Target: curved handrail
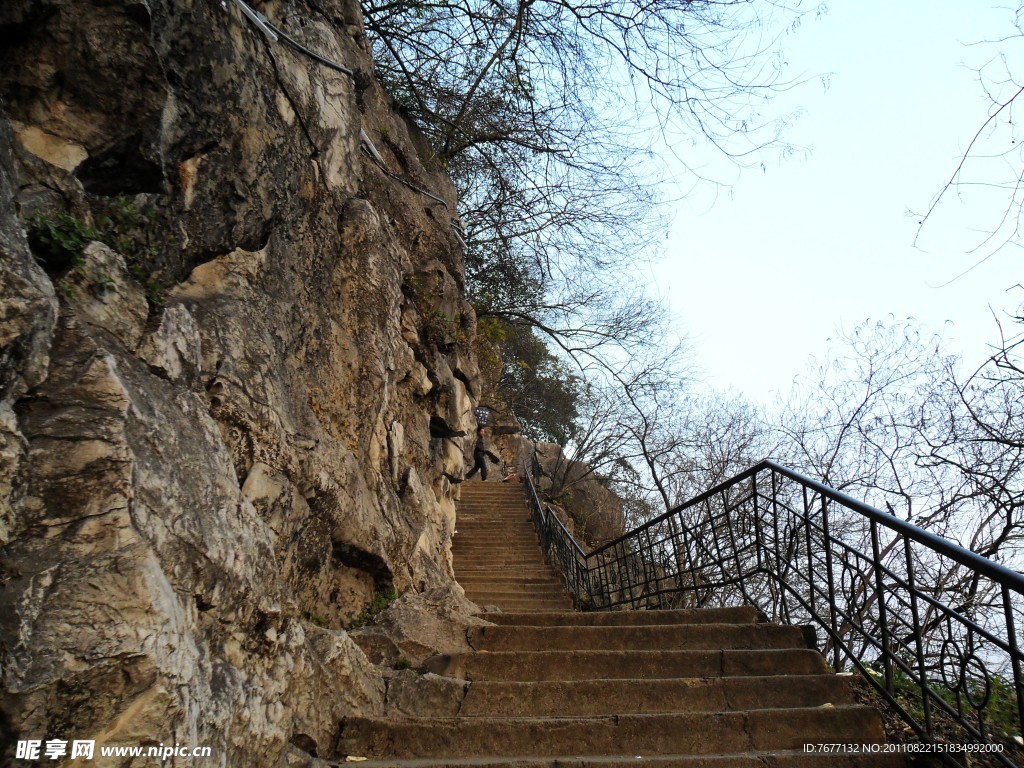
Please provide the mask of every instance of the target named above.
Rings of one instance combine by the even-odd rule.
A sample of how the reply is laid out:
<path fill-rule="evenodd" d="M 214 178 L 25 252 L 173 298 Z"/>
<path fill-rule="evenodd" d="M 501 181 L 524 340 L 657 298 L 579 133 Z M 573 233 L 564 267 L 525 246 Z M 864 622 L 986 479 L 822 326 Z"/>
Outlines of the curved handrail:
<path fill-rule="evenodd" d="M 765 469 L 770 469 L 816 491 L 872 520 L 936 551 L 976 571 L 1024 592 L 1024 575 L 891 514 L 878 509 L 769 459 L 764 459 L 742 472 L 613 540 L 591 551 L 587 556 L 595 556 L 635 536 L 638 532 L 654 526 L 686 509 L 699 504 Z"/>

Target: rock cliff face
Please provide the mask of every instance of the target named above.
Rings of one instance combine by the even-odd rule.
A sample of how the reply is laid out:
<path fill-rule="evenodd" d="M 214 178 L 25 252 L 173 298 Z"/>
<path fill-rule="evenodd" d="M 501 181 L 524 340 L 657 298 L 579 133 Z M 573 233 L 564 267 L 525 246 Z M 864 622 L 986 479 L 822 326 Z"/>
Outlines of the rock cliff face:
<path fill-rule="evenodd" d="M 462 297 L 462 257 L 451 224 L 454 188 L 375 82 L 357 5 L 347 0 L 259 4 L 272 22 L 311 49 L 354 70 L 349 77 L 262 36 L 233 3 L 216 0 L 7 0 L 0 10 L 0 745 L 18 738 L 93 738 L 110 743 L 202 744 L 213 748 L 206 765 L 275 765 L 299 752 L 330 756 L 344 715 L 383 712 L 385 680 L 344 630 L 377 593 L 432 593 L 452 587 L 449 540 L 454 524 L 453 480 L 462 474 L 461 433 L 471 433 L 476 369 L 468 350 L 476 320 Z M 359 147 L 363 131 L 381 154 L 376 161 Z"/>

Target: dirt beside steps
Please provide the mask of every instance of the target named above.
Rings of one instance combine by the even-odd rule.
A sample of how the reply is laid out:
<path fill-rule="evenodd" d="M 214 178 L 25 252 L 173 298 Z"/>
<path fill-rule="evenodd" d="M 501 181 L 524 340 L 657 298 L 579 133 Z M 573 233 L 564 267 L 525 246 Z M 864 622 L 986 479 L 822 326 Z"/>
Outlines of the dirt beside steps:
<path fill-rule="evenodd" d="M 369 758 L 357 763 L 367 768 L 458 767 L 521 768 L 653 766 L 687 768 L 878 768 L 909 765 L 901 756 L 888 754 L 835 755 L 804 752 L 806 743 L 873 745 L 885 742 L 881 721 L 875 710 L 854 704 L 845 680 L 830 673 L 820 653 L 807 647 L 801 629 L 760 623 L 754 608 L 600 613 L 574 613 L 556 572 L 544 563 L 520 485 L 468 481 L 464 483 L 453 548 L 456 577 L 474 603 L 501 609 L 483 616 L 495 625 L 472 629 L 468 636 L 473 653 L 430 658 L 422 671 L 468 680 L 457 715 L 393 719 L 351 718 L 344 723 L 338 745 L 340 755 Z"/>

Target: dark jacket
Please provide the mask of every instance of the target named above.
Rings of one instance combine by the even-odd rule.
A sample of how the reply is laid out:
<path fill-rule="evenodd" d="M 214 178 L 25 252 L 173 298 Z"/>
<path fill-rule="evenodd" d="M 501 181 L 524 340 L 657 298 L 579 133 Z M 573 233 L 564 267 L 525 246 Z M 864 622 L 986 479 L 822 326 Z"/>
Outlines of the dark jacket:
<path fill-rule="evenodd" d="M 493 462 L 497 463 L 500 461 L 499 457 L 487 448 L 485 438 L 483 435 L 477 437 L 473 453 L 475 458 L 486 456 L 490 457 Z"/>

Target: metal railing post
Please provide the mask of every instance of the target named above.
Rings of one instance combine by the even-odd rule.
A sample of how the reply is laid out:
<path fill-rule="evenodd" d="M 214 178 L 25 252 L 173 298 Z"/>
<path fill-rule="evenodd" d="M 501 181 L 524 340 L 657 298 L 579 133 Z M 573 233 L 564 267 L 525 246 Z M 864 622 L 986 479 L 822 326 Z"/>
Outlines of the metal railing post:
<path fill-rule="evenodd" d="M 891 695 L 895 693 L 895 685 L 893 664 L 891 654 L 891 643 L 889 633 L 887 610 L 881 565 L 880 545 L 878 534 L 878 524 L 874 521 L 870 522 L 870 532 L 872 543 L 876 593 L 876 598 L 879 608 L 879 621 L 882 645 L 881 654 L 886 690 Z"/>
<path fill-rule="evenodd" d="M 907 580 L 909 589 L 916 655 L 925 724 L 925 729 L 929 734 L 933 732 L 932 724 L 931 697 L 927 679 L 926 663 L 924 653 L 923 639 L 921 635 L 921 624 L 913 561 L 913 556 L 909 540 L 904 538 L 904 551 L 906 563 Z"/>
<path fill-rule="evenodd" d="M 840 642 L 837 621 L 837 605 L 835 597 L 835 581 L 833 565 L 832 544 L 830 533 L 827 499 L 822 495 L 821 500 L 822 530 L 823 543 L 825 551 L 827 578 L 827 588 L 829 607 L 829 618 L 832 634 L 830 642 L 832 646 L 833 656 L 833 668 L 836 672 L 841 670 Z"/>

